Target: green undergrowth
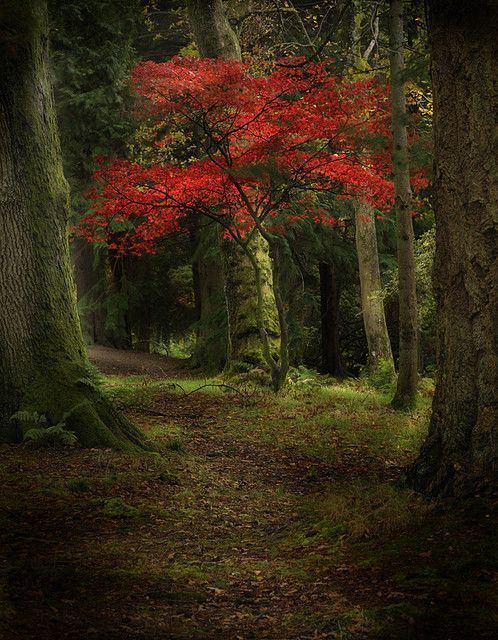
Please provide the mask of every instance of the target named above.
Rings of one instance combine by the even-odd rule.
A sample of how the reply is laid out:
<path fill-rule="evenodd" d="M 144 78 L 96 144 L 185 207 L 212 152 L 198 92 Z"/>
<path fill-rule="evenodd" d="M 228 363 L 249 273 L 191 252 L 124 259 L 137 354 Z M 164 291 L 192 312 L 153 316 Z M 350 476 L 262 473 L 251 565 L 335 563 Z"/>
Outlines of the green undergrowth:
<path fill-rule="evenodd" d="M 426 432 L 431 398 L 428 394 L 418 396 L 416 410 L 406 413 L 394 412 L 390 406 L 391 396 L 357 381 L 338 382 L 326 377 L 320 377 L 311 372 L 308 377 L 300 373 L 303 383 L 291 383 L 278 396 L 257 386 L 231 386 L 220 378 L 171 380 L 163 381 L 141 376 L 120 377 L 107 376 L 105 387 L 107 395 L 119 407 L 125 410 L 150 411 L 163 399 L 180 399 L 202 397 L 227 399 L 219 411 L 219 419 L 225 433 L 252 440 L 259 439 L 263 442 L 283 448 L 296 447 L 304 453 L 330 461 L 336 456 L 338 440 L 345 447 L 364 449 L 371 455 L 411 456 L 418 449 Z M 153 438 L 174 431 L 174 423 L 162 420 L 147 432 Z M 181 434 L 174 434 L 181 440 Z"/>
<path fill-rule="evenodd" d="M 329 638 L 333 640 L 393 640 L 491 638 L 498 627 L 496 581 L 498 573 L 497 506 L 442 505 L 415 494 L 404 485 L 403 468 L 414 458 L 428 426 L 430 393 L 422 395 L 414 412 L 396 413 L 390 407 L 390 395 L 358 381 L 339 382 L 301 369 L 280 396 L 259 388 L 223 388 L 220 378 L 167 381 L 141 376 L 104 378 L 105 395 L 145 432 L 159 453 L 134 455 L 108 450 L 70 448 L 33 450 L 23 446 L 2 452 L 7 463 L 1 470 L 0 536 L 12 530 L 14 540 L 3 576 L 20 575 L 22 579 L 5 583 L 23 603 L 34 590 L 59 611 L 68 601 L 68 612 L 84 620 L 90 611 L 100 612 L 90 625 L 103 637 L 110 637 L 126 618 L 125 634 L 198 638 Z M 34 565 L 18 567 L 18 542 L 33 550 Z M 7 600 L 0 608 L 0 621 L 13 615 Z M 178 629 L 165 627 L 157 631 L 158 621 L 178 620 Z"/>
<path fill-rule="evenodd" d="M 432 505 L 420 497 L 404 488 L 391 482 L 343 481 L 332 483 L 326 483 L 318 494 L 306 502 L 302 509 L 301 530 L 294 533 L 293 541 L 303 546 L 316 543 L 320 539 L 340 544 L 344 541 L 358 541 L 372 539 L 386 539 L 422 521 L 431 511 Z M 302 523 L 306 523 L 306 529 L 302 528 Z"/>
<path fill-rule="evenodd" d="M 394 461 L 413 454 L 418 448 L 425 434 L 430 400 L 426 398 L 419 398 L 417 410 L 404 414 L 395 413 L 389 405 L 390 397 L 355 383 L 346 384 L 334 383 L 303 391 L 290 388 L 280 396 L 264 399 L 263 406 L 243 407 L 236 417 L 229 414 L 227 428 L 252 439 L 257 435 L 263 442 L 284 448 L 293 447 L 306 454 L 328 461 L 335 460 L 340 446 L 365 451 L 367 455 L 391 456 Z"/>
<path fill-rule="evenodd" d="M 166 380 L 152 378 L 146 375 L 134 375 L 129 377 L 117 376 L 106 376 L 104 387 L 107 397 L 123 410 L 130 409 L 142 410 L 151 408 L 157 398 L 162 394 L 172 394 L 180 396 L 184 396 L 193 392 L 202 387 L 203 393 L 218 394 L 227 393 L 222 386 L 223 382 L 219 379 L 215 378 L 170 379 Z"/>

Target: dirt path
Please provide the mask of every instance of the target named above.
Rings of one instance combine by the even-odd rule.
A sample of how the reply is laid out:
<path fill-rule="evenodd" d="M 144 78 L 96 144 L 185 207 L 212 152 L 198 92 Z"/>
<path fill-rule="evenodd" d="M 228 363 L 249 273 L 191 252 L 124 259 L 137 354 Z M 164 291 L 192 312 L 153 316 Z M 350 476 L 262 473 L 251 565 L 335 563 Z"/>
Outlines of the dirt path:
<path fill-rule="evenodd" d="M 4 543 L 9 550 L 7 588 L 12 595 L 12 606 L 24 615 L 9 622 L 11 638 L 145 638 L 196 639 L 311 638 L 303 627 L 305 615 L 321 606 L 343 606 L 344 597 L 328 586 L 335 578 L 323 575 L 323 567 L 311 566 L 309 575 L 291 550 L 275 554 L 275 545 L 283 530 L 299 516 L 296 510 L 304 471 L 295 458 L 283 456 L 275 459 L 271 450 L 226 441 L 208 424 L 216 421 L 216 407 L 200 406 L 195 431 L 188 443 L 188 453 L 171 454 L 172 462 L 164 472 L 154 462 L 131 462 L 111 452 L 85 452 L 37 456 L 3 448 L 2 465 L 8 475 L 21 467 L 27 477 L 24 486 L 33 496 L 20 498 L 6 507 L 10 535 Z M 90 477 L 90 488 L 66 496 L 67 478 Z M 16 495 L 19 482 L 12 479 L 6 488 Z M 29 601 L 32 610 L 23 608 Z M 110 516 L 114 504 L 116 516 Z"/>
<path fill-rule="evenodd" d="M 92 363 L 103 373 L 109 375 L 142 375 L 146 374 L 153 377 L 184 377 L 188 375 L 192 376 L 188 369 L 188 361 L 161 355 L 134 351 L 127 351 L 115 349 L 110 347 L 96 346 L 91 346 L 89 349 L 89 357 Z"/>
<path fill-rule="evenodd" d="M 341 567 L 331 572 L 335 551 L 317 543 L 308 545 L 306 561 L 293 543 L 293 525 L 299 526 L 303 497 L 313 488 L 306 476 L 316 461 L 260 443 L 234 439 L 225 429 L 225 420 L 231 419 L 225 399 L 200 394 L 165 404 L 177 426 L 190 429 L 180 450 L 175 451 L 171 432 L 156 438 L 167 460 L 131 459 L 110 451 L 31 452 L 11 446 L 0 449 L 3 491 L 4 590 L 11 596 L 4 617 L 11 639 L 44 638 L 133 638 L 189 640 L 222 640 L 334 638 L 329 632 L 317 632 L 327 619 L 334 621 L 337 613 L 351 608 L 347 576 Z M 148 425 L 151 435 L 161 426 L 155 422 Z M 364 584 L 365 595 L 374 588 Z M 364 597 L 357 592 L 355 602 Z"/>
<path fill-rule="evenodd" d="M 430 583 L 440 554 L 446 572 L 447 557 L 454 566 L 476 532 L 459 525 L 448 539 L 447 523 L 421 525 L 400 548 L 389 536 L 366 548 L 349 546 L 339 531 L 318 536 L 317 522 L 309 514 L 323 498 L 326 489 L 345 478 L 389 482 L 399 476 L 399 468 L 351 451 L 337 440 L 338 456 L 327 464 L 292 447 L 281 447 L 250 432 L 261 419 L 263 409 L 238 407 L 235 397 L 200 392 L 187 397 L 167 391 L 154 399 L 153 411 L 129 413 L 156 442 L 162 456 L 129 457 L 108 450 L 34 451 L 12 446 L 0 446 L 0 591 L 5 597 L 0 609 L 0 638 L 7 640 L 56 639 L 136 640 L 422 640 L 495 638 L 494 632 L 479 632 L 466 611 L 475 598 L 482 607 L 483 592 L 466 586 L 463 594 L 450 588 L 447 575 Z M 378 631 L 374 616 L 382 617 L 382 631 Z M 469 624 L 473 635 L 466 635 L 463 624 Z M 422 612 L 422 620 L 414 620 L 415 611 Z"/>

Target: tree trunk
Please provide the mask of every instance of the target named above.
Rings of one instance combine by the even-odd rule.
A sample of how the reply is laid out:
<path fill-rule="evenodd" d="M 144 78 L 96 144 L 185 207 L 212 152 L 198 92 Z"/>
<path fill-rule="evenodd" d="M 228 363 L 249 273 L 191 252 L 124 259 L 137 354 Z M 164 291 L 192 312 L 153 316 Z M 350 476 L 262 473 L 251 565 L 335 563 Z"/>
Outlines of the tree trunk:
<path fill-rule="evenodd" d="M 414 405 L 417 387 L 417 367 L 418 363 L 417 348 L 418 328 L 414 249 L 414 237 L 411 213 L 412 197 L 409 172 L 409 156 L 406 121 L 406 99 L 403 78 L 404 69 L 403 46 L 403 0 L 391 0 L 389 21 L 390 31 L 390 62 L 391 84 L 393 152 L 397 246 L 399 281 L 400 326 L 399 337 L 399 371 L 396 392 L 392 403 L 395 408 L 406 409 Z"/>
<path fill-rule="evenodd" d="M 253 267 L 240 246 L 232 241 L 224 241 L 223 246 L 224 250 L 225 284 L 229 324 L 228 361 L 227 366 L 233 372 L 243 372 L 251 368 L 268 366 L 264 356 L 258 317 L 257 293 Z M 248 247 L 257 262 L 261 284 L 263 325 L 267 335 L 271 354 L 278 357 L 279 348 L 280 328 L 273 289 L 272 268 L 267 241 L 260 234 L 256 234 Z"/>
<path fill-rule="evenodd" d="M 356 244 L 359 272 L 363 321 L 368 345 L 368 367 L 369 373 L 374 374 L 382 367 L 391 368 L 394 375 L 394 364 L 385 316 L 381 285 L 374 211 L 370 205 L 357 202 L 355 206 L 356 232 Z"/>
<path fill-rule="evenodd" d="M 222 57 L 228 59 L 241 60 L 241 51 L 237 37 L 227 18 L 223 4 L 223 0 L 187 0 L 187 6 L 189 19 L 200 55 L 205 58 L 215 58 Z"/>
<path fill-rule="evenodd" d="M 498 310 L 497 291 L 498 274 L 497 259 L 498 185 L 496 118 L 498 111 L 497 76 L 498 42 L 496 35 L 498 8 L 495 2 L 463 3 L 456 0 L 431 0 L 429 4 L 429 26 L 432 49 L 432 78 L 434 98 L 434 207 L 436 218 L 436 249 L 434 277 L 438 322 L 438 371 L 429 434 L 418 459 L 408 475 L 412 486 L 427 493 L 445 495 L 475 492 L 487 485 L 495 488 L 498 477 L 498 424 L 496 392 L 498 388 L 497 328 L 496 319 Z"/>
<path fill-rule="evenodd" d="M 105 313 L 103 307 L 98 298 L 98 292 L 104 289 L 105 275 L 102 268 L 96 268 L 95 261 L 95 252 L 93 247 L 87 240 L 77 237 L 72 241 L 72 255 L 74 267 L 78 303 L 82 304 L 79 314 L 84 337 L 89 342 L 93 344 L 106 345 L 107 341 L 105 333 Z"/>
<path fill-rule="evenodd" d="M 134 448 L 142 444 L 142 436 L 108 404 L 88 378 L 88 364 L 77 313 L 68 239 L 69 192 L 62 170 L 61 154 L 48 71 L 48 25 L 46 0 L 6 0 L 0 8 L 0 185 L 0 440 L 17 441 L 23 437 L 22 423 L 11 416 L 21 410 L 46 416 L 48 424 L 57 424 L 64 418 L 67 428 L 75 432 L 82 445 Z"/>
<path fill-rule="evenodd" d="M 108 251 L 108 258 L 110 274 L 106 304 L 107 308 L 106 327 L 106 338 L 107 342 L 117 349 L 128 350 L 132 349 L 132 333 L 130 315 L 130 309 L 131 305 L 127 267 L 132 258 L 130 255 L 118 256 L 114 252 Z"/>
<path fill-rule="evenodd" d="M 201 369 L 207 373 L 218 373 L 225 367 L 227 358 L 227 310 L 220 236 L 220 228 L 211 225 L 194 230 L 194 241 L 197 245 L 193 266 L 194 284 L 196 295 L 195 299 L 197 319 L 196 344 L 192 360 L 193 367 Z"/>
<path fill-rule="evenodd" d="M 324 372 L 340 378 L 344 377 L 345 373 L 341 355 L 339 333 L 339 318 L 340 288 L 335 267 L 327 263 L 319 263 L 320 287 L 321 311 L 322 347 L 322 368 Z"/>
<path fill-rule="evenodd" d="M 255 367 L 266 367 L 257 320 L 257 295 L 252 266 L 248 257 L 237 243 L 228 240 L 222 242 L 225 286 L 228 314 L 228 344 L 227 369 L 231 371 L 243 371 Z M 200 54 L 204 57 L 222 57 L 235 60 L 241 60 L 241 51 L 236 35 L 230 25 L 225 13 L 222 0 L 188 0 L 187 5 L 191 24 Z M 260 267 L 264 300 L 265 327 L 271 343 L 272 350 L 278 353 L 280 336 L 278 316 L 273 290 L 271 261 L 268 244 L 260 234 L 255 234 L 251 249 Z M 201 326 L 203 321 L 201 310 Z"/>
<path fill-rule="evenodd" d="M 133 294 L 130 300 L 130 308 L 129 312 L 132 335 L 132 346 L 133 350 L 147 353 L 151 352 L 151 347 L 154 298 L 149 285 L 153 278 L 151 266 L 151 256 L 147 255 L 130 256 L 128 260 L 129 268 L 129 272 L 128 276 L 131 280 L 133 288 Z"/>

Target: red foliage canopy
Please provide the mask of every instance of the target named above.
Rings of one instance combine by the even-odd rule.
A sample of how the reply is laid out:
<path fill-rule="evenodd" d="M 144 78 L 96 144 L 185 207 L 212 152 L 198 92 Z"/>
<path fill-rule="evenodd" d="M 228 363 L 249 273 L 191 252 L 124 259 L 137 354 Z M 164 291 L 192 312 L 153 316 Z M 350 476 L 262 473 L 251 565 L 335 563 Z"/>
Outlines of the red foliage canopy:
<path fill-rule="evenodd" d="M 181 227 L 186 216 L 199 215 L 213 219 L 224 226 L 227 234 L 240 239 L 255 227 L 273 231 L 304 217 L 335 224 L 333 213 L 318 207 L 318 193 L 331 192 L 339 198 L 362 198 L 384 211 L 392 206 L 393 186 L 390 177 L 390 152 L 379 140 L 388 140 L 390 119 L 387 87 L 375 79 L 369 78 L 353 82 L 329 75 L 326 62 L 299 66 L 279 63 L 267 74 L 255 74 L 244 64 L 232 61 L 176 57 L 165 63 L 143 62 L 134 69 L 133 81 L 138 97 L 138 114 L 152 125 L 156 145 L 166 145 L 174 129 L 190 130 L 198 148 L 197 157 L 183 164 L 170 162 L 145 165 L 119 158 L 95 170 L 96 188 L 92 189 L 93 208 L 84 218 L 80 232 L 89 240 L 107 242 L 112 249 L 135 252 L 152 251 L 157 239 Z"/>

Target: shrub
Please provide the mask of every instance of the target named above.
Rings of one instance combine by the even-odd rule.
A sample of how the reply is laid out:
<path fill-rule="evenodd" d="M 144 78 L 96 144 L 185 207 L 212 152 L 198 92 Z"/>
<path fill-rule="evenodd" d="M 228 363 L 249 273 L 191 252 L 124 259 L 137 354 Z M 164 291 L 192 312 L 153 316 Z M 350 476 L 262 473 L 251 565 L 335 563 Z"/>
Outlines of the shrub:
<path fill-rule="evenodd" d="M 380 391 L 387 392 L 394 392 L 396 380 L 396 374 L 393 368 L 392 362 L 384 359 L 379 362 L 378 366 L 371 370 L 366 370 L 365 380 L 370 386 Z"/>
<path fill-rule="evenodd" d="M 169 441 L 167 445 L 168 449 L 179 452 L 184 451 L 184 445 L 180 437 L 176 436 Z"/>

